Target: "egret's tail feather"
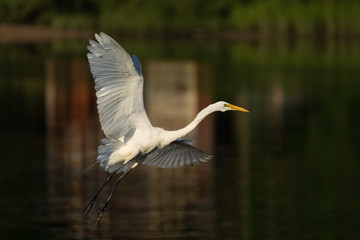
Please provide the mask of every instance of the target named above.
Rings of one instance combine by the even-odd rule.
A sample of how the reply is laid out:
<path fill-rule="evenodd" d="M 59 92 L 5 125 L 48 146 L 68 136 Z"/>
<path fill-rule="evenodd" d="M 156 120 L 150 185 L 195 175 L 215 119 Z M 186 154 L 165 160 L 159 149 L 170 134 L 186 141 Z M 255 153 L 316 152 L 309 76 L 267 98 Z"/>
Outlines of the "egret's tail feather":
<path fill-rule="evenodd" d="M 122 145 L 123 147 L 123 142 L 117 139 L 111 139 L 105 138 L 100 141 L 104 144 L 98 147 L 98 156 L 97 160 L 99 161 L 101 166 L 105 168 L 106 171 L 113 172 L 116 170 L 120 169 L 123 164 L 123 162 L 119 162 L 118 164 L 109 165 L 110 158 L 114 151 L 118 150 Z"/>

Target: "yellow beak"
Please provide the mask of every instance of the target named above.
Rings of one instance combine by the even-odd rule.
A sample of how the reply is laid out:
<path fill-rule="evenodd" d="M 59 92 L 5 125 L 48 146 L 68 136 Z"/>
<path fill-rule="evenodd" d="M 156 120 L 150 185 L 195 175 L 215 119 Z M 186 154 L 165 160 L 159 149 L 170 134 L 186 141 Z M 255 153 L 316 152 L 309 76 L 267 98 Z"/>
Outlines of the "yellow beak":
<path fill-rule="evenodd" d="M 249 111 L 243 108 L 230 104 L 225 104 L 225 106 L 231 108 L 233 110 L 245 112 L 249 113 Z"/>

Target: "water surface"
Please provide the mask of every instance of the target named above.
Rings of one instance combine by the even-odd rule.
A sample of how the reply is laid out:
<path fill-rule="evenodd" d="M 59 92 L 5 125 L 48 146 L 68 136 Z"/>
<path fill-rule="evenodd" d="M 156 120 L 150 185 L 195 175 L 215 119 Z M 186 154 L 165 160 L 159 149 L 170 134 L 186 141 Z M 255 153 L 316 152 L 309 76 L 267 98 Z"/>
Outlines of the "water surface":
<path fill-rule="evenodd" d="M 98 145 L 103 136 L 98 121 L 93 84 L 86 58 L 86 41 L 61 41 L 37 44 L 2 44 L 0 60 L 0 104 L 2 112 L 0 118 L 2 165 L 0 169 L 0 239 L 279 239 L 357 239 L 360 220 L 360 191 L 358 187 L 360 165 L 357 157 L 360 140 L 360 93 L 360 46 L 355 43 L 220 42 L 216 41 L 154 40 L 131 40 L 116 38 L 128 51 L 137 55 L 142 62 L 145 78 L 145 103 L 149 117 L 154 125 L 170 129 L 176 129 L 188 124 L 200 109 L 217 100 L 224 100 L 251 110 L 250 114 L 230 112 L 212 114 L 188 137 L 196 139 L 196 145 L 215 157 L 206 164 L 183 169 L 160 169 L 141 165 L 121 183 L 113 200 L 98 226 L 94 226 L 97 207 L 105 201 L 112 188 L 112 183 L 107 186 L 92 212 L 86 218 L 81 215 L 82 208 L 109 175 L 98 165 L 79 177 L 96 159 Z"/>

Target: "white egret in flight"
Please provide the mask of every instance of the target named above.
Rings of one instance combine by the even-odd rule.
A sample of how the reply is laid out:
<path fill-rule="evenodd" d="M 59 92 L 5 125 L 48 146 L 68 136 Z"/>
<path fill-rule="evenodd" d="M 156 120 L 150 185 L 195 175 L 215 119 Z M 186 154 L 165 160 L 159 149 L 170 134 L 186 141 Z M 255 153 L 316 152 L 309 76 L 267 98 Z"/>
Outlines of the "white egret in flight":
<path fill-rule="evenodd" d="M 232 110 L 248 112 L 246 109 L 221 101 L 212 104 L 200 111 L 192 122 L 184 128 L 174 131 L 170 131 L 157 127 L 152 126 L 145 111 L 143 99 L 143 84 L 144 80 L 140 60 L 134 55 L 130 56 L 116 41 L 104 33 L 95 34 L 96 41 L 90 40 L 89 52 L 87 55 L 91 72 L 95 80 L 95 85 L 99 117 L 102 129 L 106 137 L 98 148 L 98 161 L 108 172 L 112 173 L 84 209 L 85 216 L 93 205 L 95 200 L 103 188 L 115 174 L 121 174 L 105 204 L 99 208 L 97 222 L 101 217 L 109 203 L 121 179 L 133 169 L 140 164 L 152 165 L 163 168 L 174 168 L 188 166 L 204 162 L 211 157 L 199 149 L 190 145 L 194 141 L 181 139 L 191 131 L 208 115 L 216 111 L 225 111 Z"/>

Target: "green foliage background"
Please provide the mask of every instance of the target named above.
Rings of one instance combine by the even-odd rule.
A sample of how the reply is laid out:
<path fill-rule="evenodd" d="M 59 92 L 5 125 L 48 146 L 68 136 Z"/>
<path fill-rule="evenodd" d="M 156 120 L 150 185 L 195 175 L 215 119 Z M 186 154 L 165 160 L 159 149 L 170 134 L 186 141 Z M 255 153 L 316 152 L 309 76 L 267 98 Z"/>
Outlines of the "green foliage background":
<path fill-rule="evenodd" d="M 2 0 L 0 4 L 0 22 L 5 23 L 30 23 L 43 24 L 61 28 L 92 29 L 100 28 L 107 31 L 124 31 L 134 33 L 185 33 L 191 31 L 217 31 L 222 30 L 250 32 L 258 32 L 268 35 L 290 34 L 307 35 L 321 34 L 330 35 L 360 35 L 360 1 L 352 0 L 337 1 L 333 0 L 295 0 L 291 1 L 283 0 L 217 0 L 213 1 L 205 0 L 184 0 L 180 1 L 166 0 L 72 0 Z"/>

